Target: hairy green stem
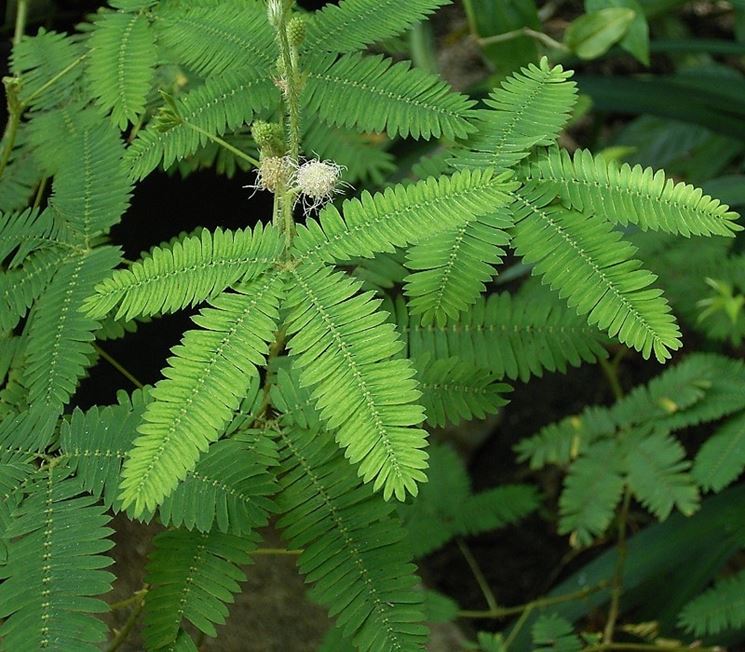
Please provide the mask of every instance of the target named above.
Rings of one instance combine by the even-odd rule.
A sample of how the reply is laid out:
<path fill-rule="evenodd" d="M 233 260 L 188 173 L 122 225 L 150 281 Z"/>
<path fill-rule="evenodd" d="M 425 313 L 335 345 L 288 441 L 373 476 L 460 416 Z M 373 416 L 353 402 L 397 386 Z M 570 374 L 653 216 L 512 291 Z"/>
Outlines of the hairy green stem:
<path fill-rule="evenodd" d="M 478 563 L 466 543 L 459 537 L 456 542 L 474 577 L 478 584 L 488 606 L 489 610 L 494 610 L 498 609 L 497 601 Z"/>
<path fill-rule="evenodd" d="M 296 167 L 299 163 L 301 138 L 300 97 L 303 82 L 299 66 L 297 47 L 290 43 L 288 33 L 288 20 L 289 11 L 284 11 L 275 27 L 277 36 L 277 41 L 280 51 L 280 63 L 282 96 L 285 105 L 287 138 L 287 149 L 291 164 Z M 293 211 L 295 203 L 296 193 L 285 181 L 277 191 L 281 199 L 282 223 L 286 244 L 286 251 L 289 252 L 290 247 L 294 233 L 294 222 Z"/>

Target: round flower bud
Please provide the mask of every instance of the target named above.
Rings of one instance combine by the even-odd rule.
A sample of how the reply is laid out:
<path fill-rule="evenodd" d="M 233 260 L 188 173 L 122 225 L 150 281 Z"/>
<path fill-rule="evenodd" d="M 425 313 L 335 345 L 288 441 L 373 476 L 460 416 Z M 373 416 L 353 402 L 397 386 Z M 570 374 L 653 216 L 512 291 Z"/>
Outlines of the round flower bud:
<path fill-rule="evenodd" d="M 287 33 L 289 42 L 292 47 L 298 47 L 303 43 L 305 36 L 305 21 L 302 16 L 296 15 L 289 22 L 287 29 Z"/>
<path fill-rule="evenodd" d="M 283 133 L 282 126 L 277 123 L 269 123 L 262 121 L 255 121 L 251 128 L 252 137 L 263 153 L 270 155 L 274 155 L 282 152 L 283 146 Z"/>

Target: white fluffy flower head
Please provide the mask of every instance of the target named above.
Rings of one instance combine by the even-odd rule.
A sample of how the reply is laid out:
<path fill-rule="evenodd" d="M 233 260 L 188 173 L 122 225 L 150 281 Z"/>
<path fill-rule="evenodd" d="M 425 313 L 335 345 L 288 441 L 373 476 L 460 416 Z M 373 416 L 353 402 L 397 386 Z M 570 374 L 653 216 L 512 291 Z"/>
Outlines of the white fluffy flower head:
<path fill-rule="evenodd" d="M 322 206 L 333 198 L 334 194 L 342 192 L 339 186 L 343 185 L 340 180 L 343 167 L 332 161 L 322 161 L 318 159 L 311 159 L 299 166 L 295 173 L 293 180 L 293 187 L 301 195 L 305 212 L 310 212 Z"/>

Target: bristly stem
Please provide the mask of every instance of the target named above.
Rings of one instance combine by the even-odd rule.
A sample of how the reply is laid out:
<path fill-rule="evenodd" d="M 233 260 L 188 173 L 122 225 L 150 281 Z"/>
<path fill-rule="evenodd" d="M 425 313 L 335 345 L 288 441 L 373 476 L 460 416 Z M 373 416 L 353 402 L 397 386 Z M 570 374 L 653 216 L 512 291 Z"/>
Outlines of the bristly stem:
<path fill-rule="evenodd" d="M 295 44 L 291 43 L 288 31 L 288 18 L 291 14 L 292 4 L 281 0 L 269 0 L 270 21 L 275 29 L 277 42 L 280 52 L 278 68 L 280 78 L 278 82 L 282 92 L 283 101 L 285 105 L 287 150 L 291 165 L 296 168 L 299 164 L 301 136 L 300 117 L 300 98 L 303 82 L 299 64 L 298 50 Z M 294 232 L 294 222 L 293 211 L 295 203 L 295 192 L 286 181 L 275 191 L 281 202 L 282 222 L 286 244 L 286 252 L 289 252 Z"/>
<path fill-rule="evenodd" d="M 623 502 L 618 522 L 618 535 L 617 552 L 618 556 L 611 587 L 611 599 L 608 616 L 604 632 L 603 642 L 607 644 L 612 644 L 615 627 L 620 611 L 620 601 L 623 588 L 623 576 L 625 563 L 627 552 L 627 525 L 630 509 L 631 493 L 627 485 L 624 493 Z"/>

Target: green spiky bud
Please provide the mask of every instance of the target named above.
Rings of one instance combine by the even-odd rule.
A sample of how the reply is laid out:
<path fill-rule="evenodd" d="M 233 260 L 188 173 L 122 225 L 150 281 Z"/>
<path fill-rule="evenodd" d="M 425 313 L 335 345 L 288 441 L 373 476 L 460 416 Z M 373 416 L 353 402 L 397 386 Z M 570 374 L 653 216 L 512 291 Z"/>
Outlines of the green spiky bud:
<path fill-rule="evenodd" d="M 282 126 L 277 123 L 269 123 L 262 121 L 255 121 L 252 126 L 251 130 L 252 136 L 258 146 L 263 149 L 268 148 L 275 149 L 281 145 L 283 136 Z"/>
<path fill-rule="evenodd" d="M 305 36 L 305 21 L 303 17 L 299 15 L 295 15 L 290 21 L 287 28 L 288 39 L 291 46 L 297 48 L 303 43 Z"/>

